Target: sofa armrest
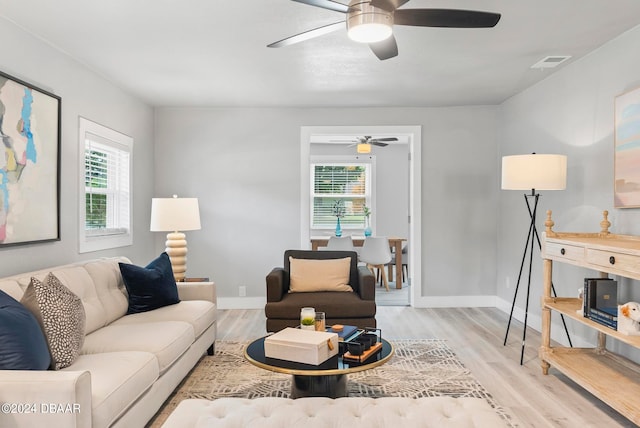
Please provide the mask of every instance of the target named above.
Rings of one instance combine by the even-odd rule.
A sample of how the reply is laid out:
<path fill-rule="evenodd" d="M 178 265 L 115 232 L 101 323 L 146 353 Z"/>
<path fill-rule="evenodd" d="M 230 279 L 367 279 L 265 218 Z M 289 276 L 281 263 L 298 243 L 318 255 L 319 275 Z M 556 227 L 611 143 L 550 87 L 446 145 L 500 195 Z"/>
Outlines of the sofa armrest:
<path fill-rule="evenodd" d="M 376 283 L 374 274 L 365 266 L 358 266 L 358 272 L 359 288 L 358 292 L 362 300 L 375 300 L 375 283 Z"/>
<path fill-rule="evenodd" d="M 288 291 L 288 287 L 285 283 L 285 277 L 286 273 L 283 268 L 275 268 L 266 276 L 267 294 L 267 302 L 276 302 L 281 301 L 284 294 Z"/>
<path fill-rule="evenodd" d="M 0 370 L 0 405 L 2 409 L 0 413 L 0 427 L 28 428 L 33 427 L 53 427 L 92 428 L 92 403 L 91 379 L 89 371 L 40 371 Z"/>
<path fill-rule="evenodd" d="M 215 282 L 177 282 L 178 292 L 179 298 L 182 300 L 205 300 L 210 301 L 215 304 L 217 303 L 217 296 Z"/>

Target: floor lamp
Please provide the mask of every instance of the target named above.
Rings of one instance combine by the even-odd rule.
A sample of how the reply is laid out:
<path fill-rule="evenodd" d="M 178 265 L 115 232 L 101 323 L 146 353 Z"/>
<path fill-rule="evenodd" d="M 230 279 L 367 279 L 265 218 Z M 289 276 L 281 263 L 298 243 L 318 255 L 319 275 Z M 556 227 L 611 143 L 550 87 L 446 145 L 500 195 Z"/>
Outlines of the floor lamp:
<path fill-rule="evenodd" d="M 523 254 L 503 345 L 506 345 L 520 284 L 527 255 L 529 253 L 528 263 L 529 261 L 524 324 L 520 362 L 522 366 L 525 346 L 532 268 L 533 262 L 534 242 L 535 240 L 539 251 L 542 247 L 536 226 L 537 207 L 540 195 L 537 190 L 564 190 L 566 186 L 566 156 L 554 154 L 535 154 L 508 156 L 502 157 L 502 190 L 531 190 L 531 194 L 524 193 L 524 197 L 530 217 L 530 223 Z M 567 327 L 563 315 L 562 320 L 569 343 L 572 346 Z M 555 290 L 552 283 L 553 294 L 556 295 Z M 533 206 L 529 200 L 533 199 Z"/>
<path fill-rule="evenodd" d="M 198 202 L 198 198 L 178 198 L 176 194 L 171 198 L 152 198 L 150 231 L 160 231 L 169 232 L 165 243 L 166 247 L 165 251 L 168 255 L 170 259 L 174 275 L 176 281 L 184 281 L 186 275 L 187 245 L 186 236 L 182 231 L 198 230 L 201 228 Z"/>

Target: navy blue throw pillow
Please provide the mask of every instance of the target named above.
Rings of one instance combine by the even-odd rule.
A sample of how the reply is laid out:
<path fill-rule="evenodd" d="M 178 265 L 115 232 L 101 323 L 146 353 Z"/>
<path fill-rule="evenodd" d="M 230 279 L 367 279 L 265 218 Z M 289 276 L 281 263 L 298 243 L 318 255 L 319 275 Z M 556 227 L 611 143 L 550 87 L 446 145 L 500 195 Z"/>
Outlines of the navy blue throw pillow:
<path fill-rule="evenodd" d="M 169 256 L 164 251 L 159 257 L 154 260 L 145 267 L 141 267 L 124 263 L 119 263 L 120 270 L 129 296 L 129 304 L 127 314 L 131 314 L 144 312 L 180 302 Z"/>
<path fill-rule="evenodd" d="M 0 370 L 45 370 L 49 368 L 51 362 L 51 358 L 44 334 L 34 315 L 20 303 L 0 289 Z"/>

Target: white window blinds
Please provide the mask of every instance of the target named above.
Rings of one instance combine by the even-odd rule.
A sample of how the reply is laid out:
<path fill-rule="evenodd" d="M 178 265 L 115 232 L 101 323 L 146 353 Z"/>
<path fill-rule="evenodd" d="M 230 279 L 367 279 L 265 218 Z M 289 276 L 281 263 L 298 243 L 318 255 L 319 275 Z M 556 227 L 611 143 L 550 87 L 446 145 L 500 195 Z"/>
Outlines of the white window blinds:
<path fill-rule="evenodd" d="M 85 227 L 88 235 L 95 236 L 129 233 L 130 218 L 129 213 L 130 198 L 129 185 L 130 154 L 128 148 L 93 134 L 87 132 L 85 144 Z"/>
<path fill-rule="evenodd" d="M 335 227 L 337 219 L 335 210 L 336 202 L 341 200 L 344 208 L 340 221 L 343 228 L 362 228 L 364 221 L 364 206 L 370 204 L 371 190 L 371 180 L 370 173 L 371 169 L 369 164 L 317 163 L 311 165 L 312 173 L 312 192 L 311 222 L 312 228 L 331 228 Z"/>

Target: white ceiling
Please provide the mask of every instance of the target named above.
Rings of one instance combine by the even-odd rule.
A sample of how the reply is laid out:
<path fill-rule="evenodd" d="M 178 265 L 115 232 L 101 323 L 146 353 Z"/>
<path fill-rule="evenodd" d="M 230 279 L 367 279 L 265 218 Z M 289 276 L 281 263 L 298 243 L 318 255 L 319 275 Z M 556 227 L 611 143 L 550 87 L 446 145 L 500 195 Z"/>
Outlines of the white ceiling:
<path fill-rule="evenodd" d="M 101 75 L 154 106 L 440 106 L 498 104 L 640 23 L 640 0 L 412 0 L 402 8 L 450 8 L 480 10 L 502 13 L 502 19 L 493 29 L 455 29 L 396 26 L 394 30 L 399 49 L 399 56 L 385 61 L 378 60 L 367 46 L 350 41 L 343 30 L 295 45 L 277 49 L 267 48 L 267 44 L 298 33 L 344 19 L 343 14 L 287 0 L 0 0 L 0 15 L 51 44 Z M 529 67 L 548 55 L 572 55 L 571 59 L 555 69 L 537 70 Z"/>

